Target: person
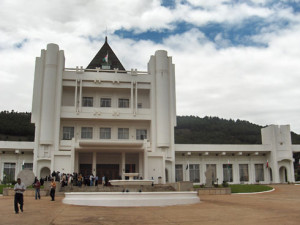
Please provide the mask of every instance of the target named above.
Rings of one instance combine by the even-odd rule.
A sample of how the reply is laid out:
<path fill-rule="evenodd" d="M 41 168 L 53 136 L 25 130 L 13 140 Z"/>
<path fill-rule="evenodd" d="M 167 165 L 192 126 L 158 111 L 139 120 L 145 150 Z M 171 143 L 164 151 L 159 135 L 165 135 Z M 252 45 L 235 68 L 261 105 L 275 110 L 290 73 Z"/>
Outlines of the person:
<path fill-rule="evenodd" d="M 97 175 L 95 177 L 95 186 L 98 186 L 98 179 L 99 179 Z"/>
<path fill-rule="evenodd" d="M 44 180 L 41 176 L 40 181 L 41 186 L 45 185 L 44 184 Z"/>
<path fill-rule="evenodd" d="M 106 185 L 105 184 L 105 175 L 103 175 L 102 180 L 102 186 Z"/>
<path fill-rule="evenodd" d="M 53 201 L 55 200 L 55 195 L 56 183 L 54 178 L 52 178 L 51 181 L 50 188 L 51 186 L 50 195 L 52 199 L 50 200 Z"/>
<path fill-rule="evenodd" d="M 40 190 L 41 184 L 39 180 L 37 179 L 35 183 L 34 182 L 35 194 L 35 199 L 36 201 L 38 197 L 40 200 Z"/>
<path fill-rule="evenodd" d="M 21 179 L 19 178 L 17 178 L 17 182 L 14 187 L 15 194 L 14 203 L 15 213 L 17 214 L 19 213 L 19 209 L 18 204 L 20 204 L 20 209 L 22 213 L 23 211 L 23 205 L 24 201 L 23 196 L 23 192 L 24 192 L 26 188 L 24 184 L 25 183 L 21 183 Z"/>
<path fill-rule="evenodd" d="M 90 186 L 93 186 L 93 181 L 94 177 L 92 173 L 89 178 L 90 182 Z"/>

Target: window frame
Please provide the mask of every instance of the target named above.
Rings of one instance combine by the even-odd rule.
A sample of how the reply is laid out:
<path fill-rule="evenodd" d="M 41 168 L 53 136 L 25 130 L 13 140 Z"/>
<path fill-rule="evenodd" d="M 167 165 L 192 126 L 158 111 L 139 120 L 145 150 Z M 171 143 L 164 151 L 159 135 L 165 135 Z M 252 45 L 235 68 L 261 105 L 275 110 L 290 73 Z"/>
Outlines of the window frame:
<path fill-rule="evenodd" d="M 81 127 L 81 139 L 93 139 L 93 127 Z M 91 134 L 89 138 L 88 135 L 90 134 Z"/>
<path fill-rule="evenodd" d="M 118 139 L 126 140 L 129 139 L 129 128 L 118 128 Z"/>
<path fill-rule="evenodd" d="M 111 108 L 112 103 L 112 99 L 108 97 L 101 97 L 100 100 L 100 107 L 103 108 Z"/>
<path fill-rule="evenodd" d="M 86 96 L 82 97 L 82 107 L 93 107 L 93 97 L 89 97 Z"/>

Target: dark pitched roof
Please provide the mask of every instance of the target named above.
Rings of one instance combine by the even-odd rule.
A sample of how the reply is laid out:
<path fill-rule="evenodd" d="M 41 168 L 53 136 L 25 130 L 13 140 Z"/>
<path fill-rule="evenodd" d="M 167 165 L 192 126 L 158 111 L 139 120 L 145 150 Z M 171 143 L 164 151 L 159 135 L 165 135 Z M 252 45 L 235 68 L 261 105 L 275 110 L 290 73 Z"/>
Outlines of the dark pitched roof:
<path fill-rule="evenodd" d="M 96 67 L 103 68 L 101 69 L 107 69 L 107 67 L 105 68 L 105 66 L 109 66 L 112 71 L 114 68 L 118 68 L 120 70 L 125 70 L 125 69 L 113 51 L 109 45 L 107 41 L 107 37 L 105 38 L 105 42 L 104 44 L 98 52 L 93 59 L 89 64 L 86 69 L 96 69 Z M 104 59 L 107 54 L 108 56 L 108 63 L 104 61 Z"/>

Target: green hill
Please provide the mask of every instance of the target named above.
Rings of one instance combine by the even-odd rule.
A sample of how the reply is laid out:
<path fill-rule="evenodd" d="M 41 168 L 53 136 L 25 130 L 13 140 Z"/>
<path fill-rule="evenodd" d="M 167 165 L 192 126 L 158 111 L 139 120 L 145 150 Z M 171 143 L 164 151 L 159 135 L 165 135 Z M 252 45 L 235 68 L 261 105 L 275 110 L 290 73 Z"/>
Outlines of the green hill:
<path fill-rule="evenodd" d="M 228 120 L 215 117 L 207 117 L 202 118 L 194 116 L 177 116 L 177 126 L 175 129 L 175 143 L 180 144 L 261 144 L 261 126 L 246 121 L 238 120 Z M 27 112 L 3 111 L 0 114 L 0 140 L 9 141 L 34 141 L 34 125 L 30 123 L 31 113 Z M 300 136 L 292 132 L 292 144 L 300 144 Z"/>

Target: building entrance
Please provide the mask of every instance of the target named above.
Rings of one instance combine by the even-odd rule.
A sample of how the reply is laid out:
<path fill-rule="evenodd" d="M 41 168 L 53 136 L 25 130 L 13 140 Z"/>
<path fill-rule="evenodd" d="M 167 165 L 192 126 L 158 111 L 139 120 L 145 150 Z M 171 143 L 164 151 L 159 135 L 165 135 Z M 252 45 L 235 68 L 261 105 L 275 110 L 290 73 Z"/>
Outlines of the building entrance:
<path fill-rule="evenodd" d="M 80 172 L 82 175 L 83 176 L 90 176 L 92 173 L 92 164 L 80 164 Z"/>
<path fill-rule="evenodd" d="M 104 175 L 107 177 L 108 177 L 109 180 L 120 179 L 119 168 L 119 164 L 97 164 L 96 168 L 97 172 L 97 177 L 98 175 L 99 179 Z"/>

